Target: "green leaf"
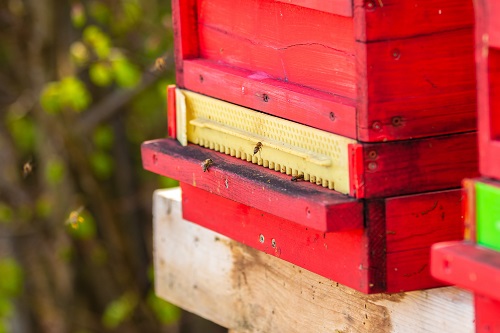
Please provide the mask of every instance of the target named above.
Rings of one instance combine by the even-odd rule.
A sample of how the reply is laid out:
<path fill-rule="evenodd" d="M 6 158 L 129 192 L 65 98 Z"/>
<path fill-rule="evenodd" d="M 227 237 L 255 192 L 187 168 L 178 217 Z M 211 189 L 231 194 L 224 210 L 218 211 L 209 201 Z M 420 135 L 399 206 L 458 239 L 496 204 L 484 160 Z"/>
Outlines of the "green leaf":
<path fill-rule="evenodd" d="M 65 173 L 65 166 L 63 162 L 60 158 L 56 157 L 51 157 L 48 161 L 45 170 L 45 178 L 49 184 L 53 186 L 59 184 L 63 178 Z"/>
<path fill-rule="evenodd" d="M 12 258 L 4 258 L 0 260 L 0 295 L 8 297 L 13 297 L 17 295 L 21 292 L 23 283 L 23 277 L 22 270 L 20 266 L 17 261 Z"/>
<path fill-rule="evenodd" d="M 91 96 L 83 82 L 75 77 L 70 76 L 63 79 L 60 83 L 60 98 L 63 105 L 77 112 L 82 111 L 87 108 L 91 101 Z"/>
<path fill-rule="evenodd" d="M 86 45 L 80 41 L 75 41 L 77 42 L 72 43 L 70 47 L 70 53 L 72 57 L 72 60 L 77 64 L 75 65 L 81 66 L 85 65 L 89 60 L 89 51 Z"/>
<path fill-rule="evenodd" d="M 150 291 L 149 295 L 148 293 L 147 303 L 151 309 L 152 309 L 156 316 L 162 324 L 167 325 L 173 324 L 179 321 L 181 316 L 181 309 L 174 305 L 164 300 L 159 298 L 155 295 L 153 291 Z"/>
<path fill-rule="evenodd" d="M 105 87 L 103 86 L 108 86 L 112 83 L 113 77 L 113 72 L 111 67 L 107 64 L 103 62 L 99 62 L 90 66 L 89 73 L 91 81 L 98 86 Z"/>
<path fill-rule="evenodd" d="M 60 90 L 60 86 L 59 82 L 51 82 L 46 84 L 41 93 L 40 102 L 42 107 L 47 113 L 54 114 L 61 112 Z"/>
<path fill-rule="evenodd" d="M 119 59 L 112 61 L 112 66 L 114 71 L 115 77 L 116 82 L 120 87 L 127 88 L 133 87 L 137 85 L 141 77 L 140 69 L 134 64 L 127 60 L 128 59 L 122 58 L 124 59 Z"/>
<path fill-rule="evenodd" d="M 100 125 L 102 126 L 97 127 L 93 134 L 93 135 L 92 139 L 95 146 L 101 149 L 108 149 L 112 147 L 114 140 L 114 135 L 113 131 L 110 126 Z"/>
<path fill-rule="evenodd" d="M 71 19 L 74 27 L 79 28 L 83 27 L 86 21 L 86 18 L 85 9 L 81 3 L 80 2 L 76 2 L 72 4 L 71 9 Z"/>
<path fill-rule="evenodd" d="M 167 177 L 161 176 L 159 176 L 159 183 L 160 188 L 170 188 L 179 186 L 179 182 L 178 181 Z"/>
<path fill-rule="evenodd" d="M 137 305 L 138 301 L 138 298 L 136 294 L 132 292 L 128 292 L 116 300 L 110 303 L 105 310 L 102 318 L 103 324 L 108 328 L 115 328 L 125 321 L 130 316 Z"/>
<path fill-rule="evenodd" d="M 104 4 L 100 1 L 92 1 L 89 6 L 90 10 L 89 9 L 90 14 L 96 21 L 102 24 L 106 24 L 108 23 L 111 16 L 111 12 L 109 8 Z"/>
<path fill-rule="evenodd" d="M 8 205 L 2 202 L 0 202 L 0 223 L 8 223 L 12 222 L 13 215 L 13 211 L 11 207 Z"/>
<path fill-rule="evenodd" d="M 20 117 L 10 112 L 9 111 L 7 118 L 7 124 L 11 134 L 18 149 L 25 153 L 31 153 L 35 144 L 36 132 L 36 128 L 34 120 L 30 117 L 26 115 Z"/>
<path fill-rule="evenodd" d="M 90 45 L 97 56 L 101 59 L 106 59 L 109 55 L 111 51 L 111 42 L 108 36 L 101 31 L 97 26 L 92 25 L 84 29 L 83 35 L 83 40 Z"/>
<path fill-rule="evenodd" d="M 90 160 L 92 168 L 97 177 L 104 179 L 108 179 L 113 172 L 114 166 L 114 162 L 112 158 L 106 153 L 101 151 L 96 151 L 90 156 Z"/>

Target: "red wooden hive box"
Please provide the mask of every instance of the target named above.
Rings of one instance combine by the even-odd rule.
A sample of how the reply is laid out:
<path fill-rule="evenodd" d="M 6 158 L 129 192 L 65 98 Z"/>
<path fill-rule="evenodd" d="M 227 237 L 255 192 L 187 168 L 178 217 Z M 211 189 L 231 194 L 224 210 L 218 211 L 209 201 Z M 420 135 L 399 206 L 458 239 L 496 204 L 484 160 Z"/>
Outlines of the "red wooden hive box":
<path fill-rule="evenodd" d="M 477 167 L 475 125 L 476 99 L 473 42 L 473 22 L 472 3 L 468 0 L 330 0 L 173 0 L 177 80 L 178 87 L 351 139 L 347 152 L 349 188 L 342 193 L 306 182 L 290 182 L 291 177 L 227 155 L 191 144 L 182 147 L 175 139 L 162 139 L 144 143 L 141 151 L 145 169 L 179 180 L 183 191 L 183 214 L 186 219 L 219 232 L 239 241 L 366 293 L 407 291 L 443 285 L 429 274 L 430 245 L 435 242 L 460 239 L 463 232 L 460 207 L 462 178 L 475 176 Z M 177 107 L 175 89 L 169 88 L 169 136 L 175 137 Z M 214 163 L 206 169 L 200 165 L 208 158 Z"/>
<path fill-rule="evenodd" d="M 481 175 L 486 177 L 464 181 L 464 199 L 463 204 L 465 219 L 465 241 L 438 243 L 433 246 L 431 266 L 432 275 L 441 280 L 469 289 L 474 292 L 476 323 L 476 332 L 500 332 L 500 252 L 498 248 L 499 241 L 498 210 L 500 187 L 500 19 L 500 2 L 496 0 L 479 0 L 474 2 L 476 17 L 476 52 L 478 87 L 478 126 L 479 148 L 479 167 Z M 490 188 L 491 197 L 486 198 L 484 194 L 485 185 Z M 482 190 L 478 193 L 478 184 Z"/>
<path fill-rule="evenodd" d="M 407 139 L 475 130 L 475 106 L 476 100 L 473 43 L 473 9 L 471 0 L 332 0 L 328 1 L 308 0 L 172 0 L 176 44 L 177 86 L 365 142 Z"/>

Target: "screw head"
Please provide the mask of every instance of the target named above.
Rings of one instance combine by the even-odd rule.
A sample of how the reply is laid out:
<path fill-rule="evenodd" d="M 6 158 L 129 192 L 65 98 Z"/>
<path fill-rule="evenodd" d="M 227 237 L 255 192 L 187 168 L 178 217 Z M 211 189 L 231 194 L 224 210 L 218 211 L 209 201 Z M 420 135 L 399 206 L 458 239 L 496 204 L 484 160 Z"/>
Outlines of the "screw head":
<path fill-rule="evenodd" d="M 273 238 L 271 242 L 272 247 L 275 248 L 276 248 L 276 242 L 274 238 Z"/>
<path fill-rule="evenodd" d="M 263 234 L 260 234 L 259 238 L 259 242 L 262 243 L 264 243 L 265 239 Z"/>

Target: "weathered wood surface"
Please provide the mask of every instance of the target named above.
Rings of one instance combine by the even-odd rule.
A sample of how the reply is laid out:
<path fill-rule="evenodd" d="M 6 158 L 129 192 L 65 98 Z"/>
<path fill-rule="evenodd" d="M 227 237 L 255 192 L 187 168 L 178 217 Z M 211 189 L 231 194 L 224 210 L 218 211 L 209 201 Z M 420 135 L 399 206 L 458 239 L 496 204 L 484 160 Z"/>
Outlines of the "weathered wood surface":
<path fill-rule="evenodd" d="M 389 295 L 365 295 L 276 258 L 250 248 L 192 223 L 182 220 L 179 189 L 165 191 L 156 191 L 154 199 L 154 231 L 156 292 L 161 297 L 236 332 L 337 332 L 440 332 L 474 332 L 472 299 L 468 292 L 453 287 Z"/>

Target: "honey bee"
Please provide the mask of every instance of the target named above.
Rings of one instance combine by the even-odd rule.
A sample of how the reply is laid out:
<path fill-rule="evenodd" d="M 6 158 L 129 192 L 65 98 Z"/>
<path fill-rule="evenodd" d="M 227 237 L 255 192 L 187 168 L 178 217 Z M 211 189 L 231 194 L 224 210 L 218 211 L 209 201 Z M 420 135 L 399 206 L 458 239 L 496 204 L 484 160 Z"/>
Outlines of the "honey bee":
<path fill-rule="evenodd" d="M 71 227 L 75 229 L 78 228 L 78 224 L 82 223 L 84 222 L 84 218 L 81 215 L 81 214 L 85 207 L 81 206 L 75 210 L 71 211 L 66 221 L 66 224 L 70 225 Z"/>
<path fill-rule="evenodd" d="M 298 174 L 300 175 L 293 176 L 290 180 L 295 182 L 299 180 L 304 179 L 304 175 L 302 174 Z"/>
<path fill-rule="evenodd" d="M 213 164 L 213 161 L 211 159 L 207 159 L 201 164 L 202 166 L 203 172 L 204 172 L 208 171 L 209 167 Z"/>
<path fill-rule="evenodd" d="M 156 72 L 163 72 L 167 67 L 167 57 L 165 56 L 163 56 L 156 59 L 151 71 Z"/>
<path fill-rule="evenodd" d="M 254 154 L 258 154 L 256 153 L 262 150 L 262 144 L 261 142 L 257 142 L 257 143 L 254 149 Z"/>
<path fill-rule="evenodd" d="M 30 160 L 23 165 L 23 177 L 25 178 L 29 176 L 33 171 L 34 166 L 32 162 Z"/>

